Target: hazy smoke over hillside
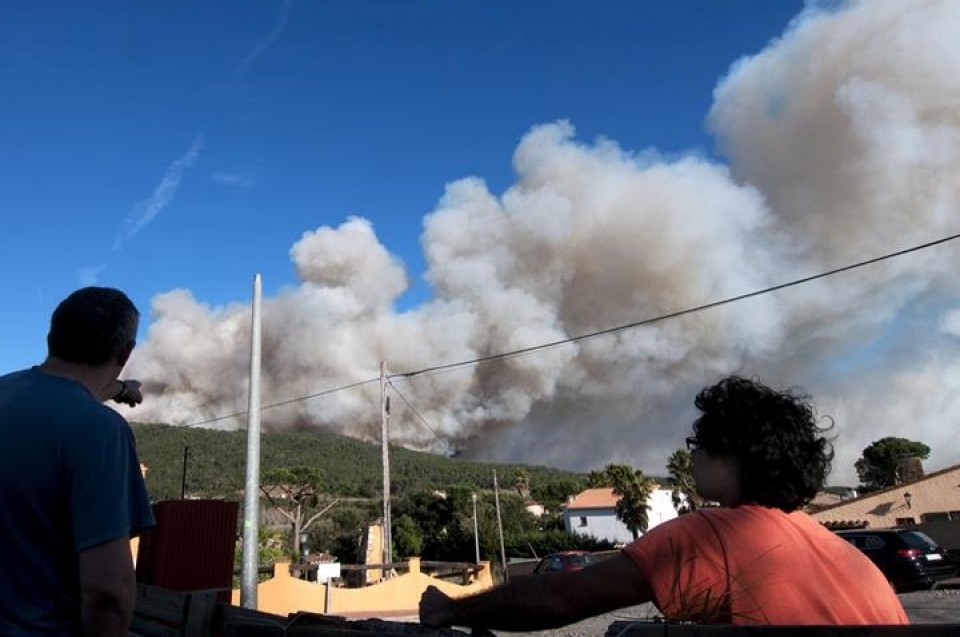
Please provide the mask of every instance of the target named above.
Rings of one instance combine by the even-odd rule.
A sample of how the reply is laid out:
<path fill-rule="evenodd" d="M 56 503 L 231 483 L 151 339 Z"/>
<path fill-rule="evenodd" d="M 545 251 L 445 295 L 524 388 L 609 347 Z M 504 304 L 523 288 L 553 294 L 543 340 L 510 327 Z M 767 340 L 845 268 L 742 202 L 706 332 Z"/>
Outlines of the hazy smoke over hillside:
<path fill-rule="evenodd" d="M 435 297 L 414 310 L 397 314 L 392 305 L 407 287 L 405 268 L 380 241 L 370 223 L 359 218 L 308 232 L 290 250 L 302 283 L 263 303 L 263 404 L 304 396 L 375 377 L 380 359 L 398 373 L 560 340 L 744 293 L 960 232 L 960 2 L 875 0 L 852 3 L 840 13 L 808 11 L 763 52 L 737 62 L 718 86 L 708 122 L 729 162 L 725 166 L 694 155 L 668 161 L 653 151 L 629 152 L 608 139 L 582 144 L 566 121 L 535 127 L 521 140 L 513 158 L 517 182 L 504 193 L 491 193 L 479 177 L 452 182 L 424 224 L 422 240 Z M 590 469 L 611 461 L 630 461 L 655 474 L 688 432 L 695 390 L 729 372 L 759 376 L 774 385 L 802 385 L 837 422 L 836 483 L 853 481 L 852 465 L 864 445 L 887 434 L 922 439 L 934 449 L 928 468 L 955 463 L 960 403 L 960 304 L 957 300 L 960 245 L 950 244 L 744 302 L 520 357 L 393 381 L 436 434 L 395 397 L 392 437 L 418 448 L 458 447 L 472 456 Z M 152 397 L 134 413 L 137 419 L 189 423 L 246 409 L 250 311 L 244 305 L 210 308 L 183 289 L 156 296 L 148 339 L 136 352 L 129 373 L 149 383 Z M 374 383 L 264 411 L 264 427 L 324 427 L 371 439 L 378 431 L 378 387 Z M 215 425 L 242 427 L 244 418 Z"/>

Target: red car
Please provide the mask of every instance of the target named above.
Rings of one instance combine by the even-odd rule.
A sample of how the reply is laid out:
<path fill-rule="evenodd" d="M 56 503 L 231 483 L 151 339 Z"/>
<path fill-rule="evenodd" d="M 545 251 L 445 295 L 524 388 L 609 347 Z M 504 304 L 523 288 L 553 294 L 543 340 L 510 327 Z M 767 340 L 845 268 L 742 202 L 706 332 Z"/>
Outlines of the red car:
<path fill-rule="evenodd" d="M 597 558 L 590 552 L 577 550 L 560 552 L 548 555 L 540 560 L 533 572 L 535 574 L 566 572 L 574 571 L 582 569 L 590 565 L 597 563 Z"/>

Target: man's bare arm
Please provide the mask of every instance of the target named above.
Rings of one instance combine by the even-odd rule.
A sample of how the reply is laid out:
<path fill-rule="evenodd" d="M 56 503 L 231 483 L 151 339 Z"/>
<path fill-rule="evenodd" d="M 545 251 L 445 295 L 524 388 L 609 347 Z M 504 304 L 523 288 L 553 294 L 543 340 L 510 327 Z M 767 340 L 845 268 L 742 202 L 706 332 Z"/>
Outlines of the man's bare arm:
<path fill-rule="evenodd" d="M 79 556 L 79 574 L 81 594 L 81 619 L 85 637 L 126 637 L 131 621 L 135 595 L 135 578 L 129 538 L 121 537 L 81 552 Z"/>
<path fill-rule="evenodd" d="M 651 588 L 642 574 L 626 554 L 621 554 L 582 570 L 568 573 L 536 575 L 514 580 L 509 583 L 470 597 L 451 599 L 434 587 L 428 588 L 421 599 L 420 608 L 421 623 L 432 626 L 460 626 L 479 627 L 509 631 L 541 630 L 561 626 L 616 609 L 652 600 Z"/>

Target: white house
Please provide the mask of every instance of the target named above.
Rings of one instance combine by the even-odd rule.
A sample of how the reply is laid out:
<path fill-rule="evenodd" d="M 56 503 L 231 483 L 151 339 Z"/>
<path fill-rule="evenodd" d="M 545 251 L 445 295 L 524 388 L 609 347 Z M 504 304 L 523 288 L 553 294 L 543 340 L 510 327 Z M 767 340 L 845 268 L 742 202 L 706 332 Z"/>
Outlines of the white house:
<path fill-rule="evenodd" d="M 632 534 L 622 522 L 617 519 L 615 508 L 619 498 L 610 487 L 586 490 L 570 498 L 564 506 L 564 525 L 567 532 L 625 544 L 633 540 Z M 678 514 L 672 503 L 672 490 L 658 487 L 654 489 L 648 501 L 648 530 L 665 521 L 676 518 Z"/>
<path fill-rule="evenodd" d="M 524 505 L 526 510 L 532 515 L 537 518 L 541 518 L 546 512 L 545 507 L 541 504 L 531 500 L 527 500 Z"/>

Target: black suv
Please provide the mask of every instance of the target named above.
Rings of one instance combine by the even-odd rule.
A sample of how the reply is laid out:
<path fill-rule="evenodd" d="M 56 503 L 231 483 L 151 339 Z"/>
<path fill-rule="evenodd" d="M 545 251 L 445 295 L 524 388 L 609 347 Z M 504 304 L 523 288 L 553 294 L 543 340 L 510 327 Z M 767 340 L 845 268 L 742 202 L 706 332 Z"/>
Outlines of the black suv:
<path fill-rule="evenodd" d="M 937 581 L 956 576 L 958 571 L 957 567 L 945 550 L 928 536 L 921 532 L 907 529 L 859 529 L 836 531 L 838 535 L 858 548 L 876 564 L 898 592 L 931 587 Z"/>

